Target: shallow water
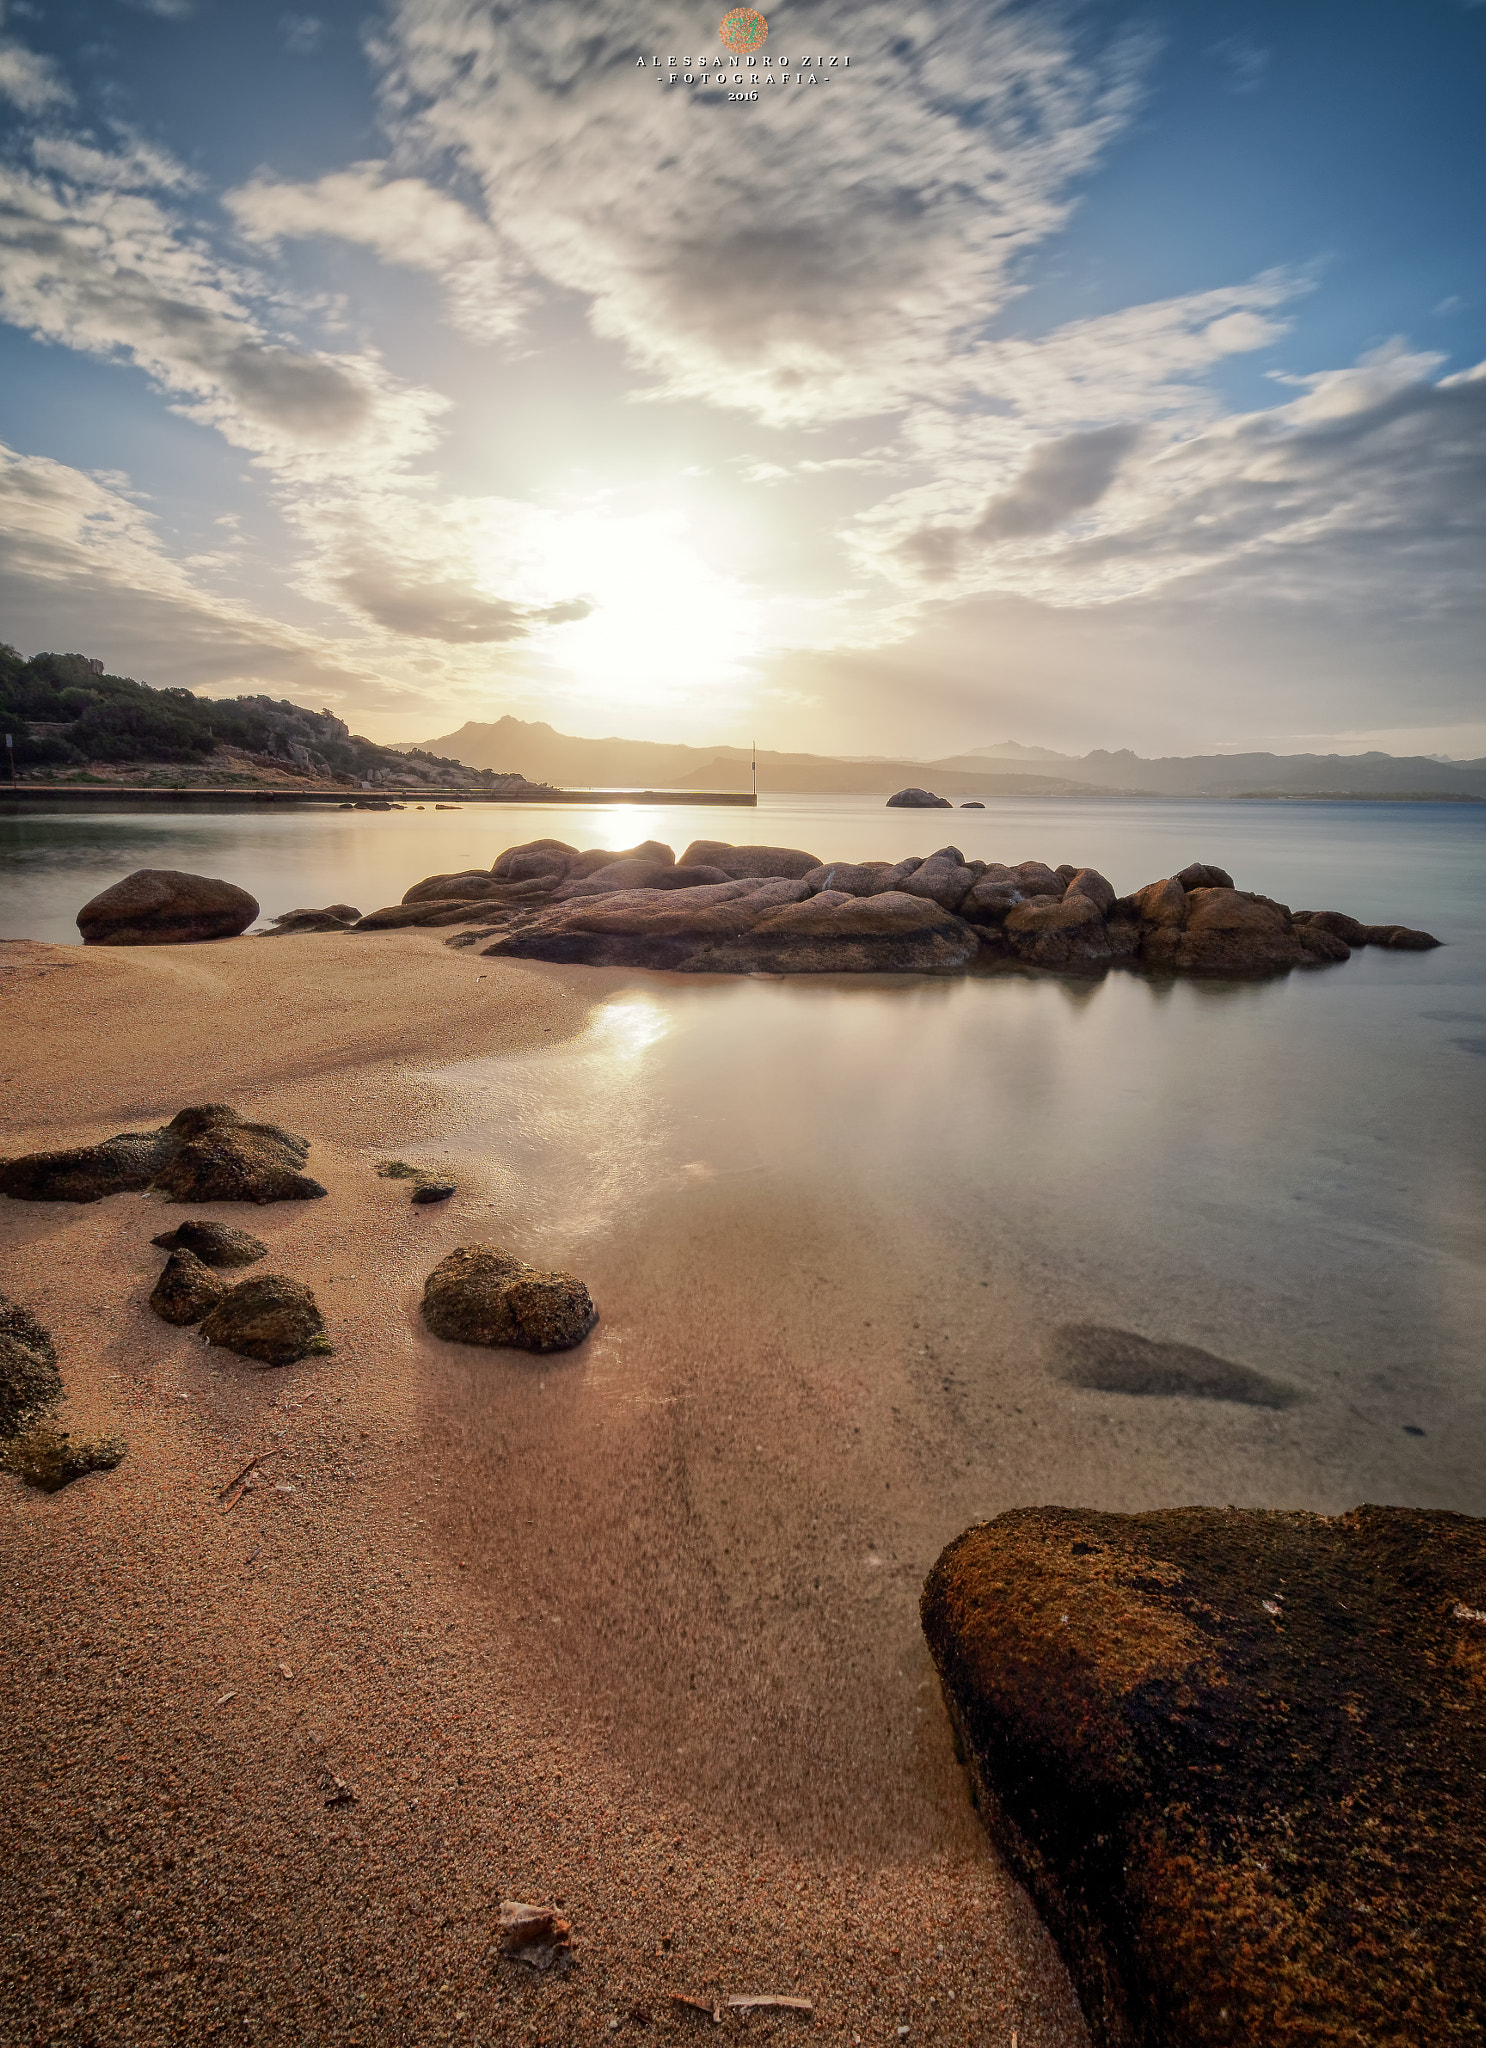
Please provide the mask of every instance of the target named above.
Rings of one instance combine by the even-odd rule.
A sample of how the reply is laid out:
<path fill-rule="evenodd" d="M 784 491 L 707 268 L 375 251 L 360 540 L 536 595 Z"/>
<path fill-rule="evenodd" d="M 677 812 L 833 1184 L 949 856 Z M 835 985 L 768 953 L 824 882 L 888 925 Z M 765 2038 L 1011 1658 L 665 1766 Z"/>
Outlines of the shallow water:
<path fill-rule="evenodd" d="M 204 869 L 251 888 L 266 912 L 342 899 L 373 908 L 427 873 L 489 863 L 504 845 L 543 835 L 582 845 L 728 833 L 842 857 L 893 857 L 953 840 L 970 857 L 1091 861 L 1123 891 L 1200 858 L 1287 902 L 1428 926 L 1448 943 L 1429 955 L 1359 951 L 1346 965 L 1259 984 L 995 973 L 943 979 L 815 978 L 775 982 L 554 969 L 604 993 L 586 1035 L 549 1053 L 462 1066 L 443 1078 L 460 1103 L 465 1149 L 508 1190 L 525 1238 L 589 1260 L 628 1242 L 642 1260 L 645 1218 L 660 1206 L 674 1229 L 720 1206 L 859 1215 L 864 1235 L 901 1253 L 898 1291 L 957 1334 L 984 1396 L 1006 1374 L 1044 1389 L 1098 1473 L 1097 1435 L 1114 1418 L 1172 1454 L 1146 1460 L 1152 1497 L 1215 1497 L 1214 1457 L 1240 1424 L 1248 1433 L 1227 1494 L 1333 1507 L 1367 1495 L 1482 1511 L 1486 1506 L 1480 1330 L 1486 1326 L 1486 911 L 1486 812 L 1476 806 L 1101 803 L 1006 799 L 981 812 L 911 813 L 846 799 L 764 799 L 756 813 L 478 806 L 450 812 L 67 816 L 0 821 L 1 936 L 70 937 L 69 916 L 86 896 L 140 864 Z M 1064 1387 L 1050 1363 L 1062 1324 L 1096 1324 L 1205 1349 L 1303 1396 L 1282 1414 L 1198 1398 L 1097 1395 Z M 1127 1470 L 1108 1500 L 1133 1504 Z"/>

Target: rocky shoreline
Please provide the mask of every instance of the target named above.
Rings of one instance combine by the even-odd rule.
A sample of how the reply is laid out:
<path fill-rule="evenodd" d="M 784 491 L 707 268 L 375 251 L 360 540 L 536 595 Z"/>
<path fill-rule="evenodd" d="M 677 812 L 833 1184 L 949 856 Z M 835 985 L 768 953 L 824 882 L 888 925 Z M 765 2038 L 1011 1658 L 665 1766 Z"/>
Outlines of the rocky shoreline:
<path fill-rule="evenodd" d="M 1428 933 L 1396 925 L 1371 925 L 1336 911 L 1295 910 L 1266 896 L 1238 889 L 1225 869 L 1199 862 L 1123 896 L 1090 866 L 970 861 L 953 845 L 897 862 L 827 863 L 803 849 L 695 841 L 677 859 L 670 847 L 652 840 L 619 853 L 543 839 L 505 850 L 490 869 L 426 877 L 394 904 L 352 920 L 335 916 L 349 906 L 286 913 L 277 929 L 379 931 L 410 926 L 464 926 L 450 944 L 483 946 L 489 956 L 706 973 L 904 972 L 946 974 L 996 962 L 1093 973 L 1123 961 L 1164 973 L 1263 975 L 1345 961 L 1359 944 L 1420 951 L 1440 943 Z"/>

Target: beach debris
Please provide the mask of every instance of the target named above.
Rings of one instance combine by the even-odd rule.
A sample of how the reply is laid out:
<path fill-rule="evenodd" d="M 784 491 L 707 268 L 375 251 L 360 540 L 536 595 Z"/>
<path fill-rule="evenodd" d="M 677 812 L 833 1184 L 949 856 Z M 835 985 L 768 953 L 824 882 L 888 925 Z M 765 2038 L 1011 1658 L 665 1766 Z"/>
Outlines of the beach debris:
<path fill-rule="evenodd" d="M 8 1439 L 0 1452 L 0 1467 L 15 1474 L 28 1484 L 50 1494 L 91 1472 L 115 1469 L 127 1453 L 127 1443 L 120 1438 L 74 1439 L 68 1433 L 46 1421 Z"/>
<path fill-rule="evenodd" d="M 731 2010 L 783 2009 L 810 2013 L 814 2010 L 812 2001 L 804 1998 L 782 1995 L 743 1994 L 727 1996 L 724 2003 Z"/>
<path fill-rule="evenodd" d="M 542 1353 L 572 1348 L 583 1341 L 597 1322 L 597 1313 L 585 1283 L 563 1272 L 540 1272 L 491 1243 L 458 1248 L 439 1263 L 425 1283 L 422 1311 L 425 1322 L 434 1335 L 449 1341 L 522 1349 Z"/>
<path fill-rule="evenodd" d="M 305 1356 L 328 1355 L 331 1350 L 324 1319 L 311 1289 L 300 1281 L 282 1275 L 264 1274 L 241 1282 L 221 1296 L 202 1324 L 202 1336 L 210 1343 L 273 1367 L 290 1364 Z"/>
<path fill-rule="evenodd" d="M 503 1899 L 500 1903 L 497 1923 L 502 1953 L 542 1972 L 571 1950 L 571 1923 L 550 1907 Z"/>
<path fill-rule="evenodd" d="M 236 1689 L 229 1689 L 213 1702 L 214 1710 L 232 1701 L 237 1697 Z"/>
<path fill-rule="evenodd" d="M 340 1776 L 327 1769 L 321 1773 L 318 1785 L 324 1796 L 324 1806 L 328 1809 L 344 1808 L 357 1802 L 357 1793 Z"/>
<path fill-rule="evenodd" d="M 149 1297 L 149 1304 L 156 1315 L 171 1324 L 184 1326 L 199 1322 L 220 1299 L 228 1285 L 190 1249 L 178 1248 L 172 1252 Z"/>
<path fill-rule="evenodd" d="M 217 1499 L 225 1513 L 235 1506 L 243 1491 L 255 1482 L 256 1475 L 260 1466 L 281 1453 L 275 1448 L 256 1454 L 218 1492 Z M 255 1549 L 251 1556 L 256 1557 L 259 1551 Z"/>
<path fill-rule="evenodd" d="M 28 1309 L 0 1295 L 0 1437 L 16 1435 L 34 1417 L 53 1408 L 62 1398 L 63 1388 L 51 1334 Z"/>
<path fill-rule="evenodd" d="M 280 1661 L 277 1667 L 279 1672 L 285 1681 L 292 1681 L 294 1675 L 292 1667 L 286 1662 Z"/>
<path fill-rule="evenodd" d="M 681 1993 L 670 1993 L 668 2002 L 673 2006 L 697 2011 L 707 2017 L 715 2024 L 720 2024 L 722 2016 L 722 2007 L 717 2003 Z"/>
<path fill-rule="evenodd" d="M 248 892 L 228 882 L 172 870 L 141 869 L 96 895 L 77 912 L 76 922 L 86 945 L 135 945 L 189 943 L 239 935 L 259 916 L 259 903 Z"/>
<path fill-rule="evenodd" d="M 244 1231 L 210 1221 L 189 1220 L 151 1239 L 152 1245 L 169 1251 L 180 1249 L 189 1251 L 206 1265 L 216 1269 L 251 1265 L 266 1256 L 269 1248 L 264 1242 Z"/>

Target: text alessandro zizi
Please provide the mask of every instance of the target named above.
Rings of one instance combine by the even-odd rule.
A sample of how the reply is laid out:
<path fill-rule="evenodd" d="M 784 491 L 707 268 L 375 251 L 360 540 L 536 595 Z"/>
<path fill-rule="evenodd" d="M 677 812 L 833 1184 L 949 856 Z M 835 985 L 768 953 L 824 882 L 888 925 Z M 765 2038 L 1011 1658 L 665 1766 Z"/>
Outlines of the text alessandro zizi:
<path fill-rule="evenodd" d="M 755 93 L 761 87 L 815 86 L 829 81 L 832 70 L 845 70 L 851 65 L 849 55 L 809 55 L 795 59 L 785 56 L 735 56 L 727 57 L 653 56 L 648 65 L 643 57 L 636 60 L 636 68 L 651 71 L 663 84 L 744 87 Z"/>

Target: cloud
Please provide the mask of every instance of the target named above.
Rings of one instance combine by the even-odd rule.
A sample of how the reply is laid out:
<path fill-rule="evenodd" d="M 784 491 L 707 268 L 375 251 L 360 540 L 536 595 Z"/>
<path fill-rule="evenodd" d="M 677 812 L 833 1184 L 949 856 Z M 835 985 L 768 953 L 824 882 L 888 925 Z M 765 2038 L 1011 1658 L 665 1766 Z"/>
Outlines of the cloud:
<path fill-rule="evenodd" d="M 0 99 L 8 100 L 23 113 L 33 116 L 71 103 L 72 95 L 50 59 L 33 52 L 10 39 L 0 38 Z"/>
<path fill-rule="evenodd" d="M 139 12 L 147 13 L 163 20 L 178 21 L 190 18 L 195 12 L 194 0 L 124 0 L 124 4 Z"/>
<path fill-rule="evenodd" d="M 149 171 L 149 157 L 135 145 L 111 156 L 87 144 L 42 138 L 35 169 L 0 168 L 0 315 L 39 338 L 95 355 L 132 362 L 170 395 L 177 408 L 282 473 L 324 477 L 399 466 L 430 444 L 444 401 L 436 394 L 398 384 L 369 350 L 354 356 L 305 349 L 271 332 L 255 305 L 255 281 L 223 264 L 154 195 L 135 189 Z M 181 183 L 167 159 L 159 160 L 168 185 Z"/>
<path fill-rule="evenodd" d="M 289 12 L 280 17 L 279 28 L 285 49 L 292 55 L 312 55 L 319 49 L 325 35 L 326 23 L 316 16 Z"/>
<path fill-rule="evenodd" d="M 1256 44 L 1246 36 L 1234 35 L 1221 40 L 1210 47 L 1208 54 L 1222 62 L 1228 73 L 1228 91 L 1238 95 L 1249 95 L 1259 90 L 1267 74 L 1273 52 Z"/>
<path fill-rule="evenodd" d="M 529 638 L 537 626 L 575 622 L 588 616 L 594 607 L 580 598 L 536 609 L 488 596 L 469 585 L 449 579 L 411 582 L 399 563 L 367 562 L 338 578 L 337 589 L 354 607 L 396 635 L 463 645 L 501 644 Z"/>
<path fill-rule="evenodd" d="M 224 194 L 223 202 L 244 237 L 269 249 L 288 239 L 337 238 L 370 247 L 385 261 L 431 273 L 439 278 L 453 323 L 476 340 L 493 341 L 513 331 L 526 309 L 527 297 L 513 282 L 511 268 L 489 226 L 460 202 L 420 178 L 392 176 L 384 163 L 363 162 L 307 183 L 281 183 L 262 177 Z"/>
<path fill-rule="evenodd" d="M 1128 40 L 1104 47 L 1079 42 L 1060 8 L 1032 11 L 991 0 L 928 0 L 908 13 L 884 0 L 805 0 L 760 66 L 760 104 L 738 119 L 719 86 L 666 86 L 648 60 L 678 49 L 675 11 L 658 0 L 552 0 L 540 9 L 472 0 L 401 0 L 374 51 L 383 67 L 387 113 L 402 157 L 453 164 L 481 185 L 490 222 L 533 275 L 586 298 L 593 327 L 654 377 L 653 393 L 751 409 L 776 422 L 886 413 L 951 376 L 955 357 L 1015 292 L 1017 260 L 1066 219 L 1074 186 L 1131 116 L 1148 47 Z M 853 62 L 813 86 L 770 86 L 806 52 L 848 54 Z"/>

